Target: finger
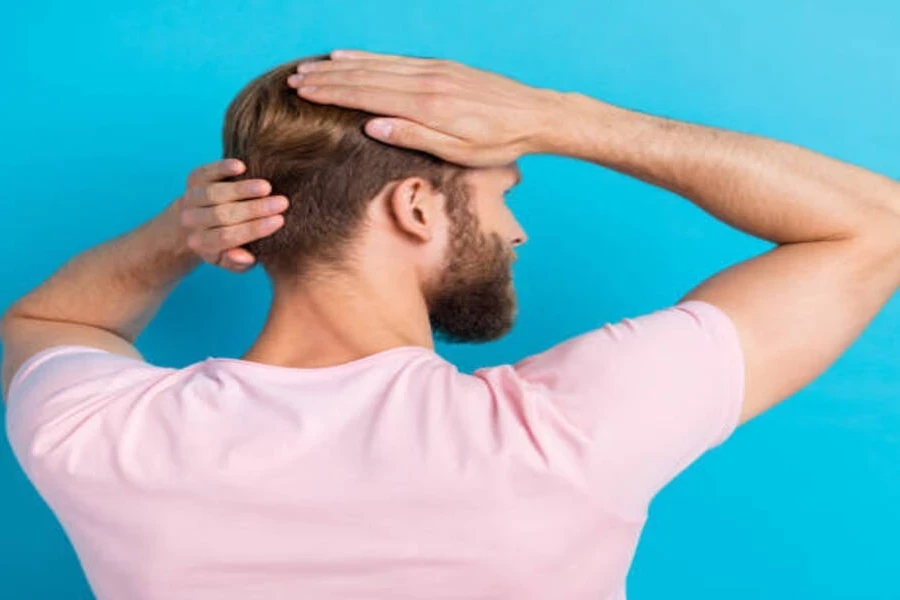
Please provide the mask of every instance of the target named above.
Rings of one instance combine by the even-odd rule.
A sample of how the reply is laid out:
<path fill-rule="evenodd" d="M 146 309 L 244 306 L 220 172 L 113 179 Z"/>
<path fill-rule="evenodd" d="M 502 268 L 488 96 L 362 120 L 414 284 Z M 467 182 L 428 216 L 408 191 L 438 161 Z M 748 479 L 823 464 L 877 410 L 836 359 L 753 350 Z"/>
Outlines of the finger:
<path fill-rule="evenodd" d="M 241 249 L 233 249 L 226 252 L 222 252 L 220 255 L 216 265 L 236 273 L 243 273 L 253 267 L 255 261 L 252 258 L 248 259 L 239 254 L 240 258 L 236 258 L 234 252 Z"/>
<path fill-rule="evenodd" d="M 313 86 L 339 85 L 381 88 L 393 91 L 418 92 L 433 92 L 438 91 L 439 85 L 445 83 L 434 75 L 425 76 L 421 73 L 405 74 L 387 71 L 370 70 L 363 68 L 344 69 L 316 71 L 293 75 L 288 78 L 288 84 L 294 86 Z"/>
<path fill-rule="evenodd" d="M 251 252 L 245 249 L 239 247 L 237 248 L 233 248 L 223 252 L 223 256 L 227 256 L 229 260 L 239 265 L 250 267 L 256 263 L 256 258 Z"/>
<path fill-rule="evenodd" d="M 415 74 L 432 72 L 428 66 L 411 64 L 377 59 L 360 60 L 354 59 L 349 59 L 338 61 L 317 61 L 300 63 L 297 68 L 297 72 L 303 74 L 313 72 L 336 71 L 359 69 L 372 70 L 404 74 Z"/>
<path fill-rule="evenodd" d="M 399 55 L 391 55 L 383 53 L 377 53 L 358 50 L 346 49 L 337 49 L 332 51 L 329 55 L 332 59 L 343 59 L 347 58 L 352 59 L 374 59 L 399 58 Z"/>
<path fill-rule="evenodd" d="M 187 184 L 188 187 L 201 186 L 241 173 L 246 169 L 246 165 L 238 159 L 233 159 L 229 158 L 202 165 L 193 170 L 188 177 Z"/>
<path fill-rule="evenodd" d="M 369 120 L 364 127 L 364 131 L 373 138 L 390 144 L 424 151 L 454 162 L 458 162 L 464 150 L 464 142 L 458 138 L 407 120 L 378 118 Z"/>
<path fill-rule="evenodd" d="M 301 86 L 298 90 L 298 95 L 310 101 L 325 104 L 332 104 L 364 110 L 373 113 L 391 116 L 397 116 L 419 121 L 430 117 L 429 102 L 434 102 L 431 98 L 433 94 L 428 94 L 412 92 L 398 92 L 381 88 L 362 86 L 336 85 L 326 86 Z"/>
<path fill-rule="evenodd" d="M 271 184 L 263 179 L 248 179 L 235 182 L 218 182 L 196 187 L 191 187 L 184 193 L 184 208 L 210 206 L 265 196 L 271 193 Z"/>
<path fill-rule="evenodd" d="M 367 51 L 344 49 L 336 49 L 330 53 L 331 60 L 357 59 L 364 60 L 386 60 L 413 65 L 418 65 L 431 64 L 437 62 L 447 62 L 440 59 L 412 57 L 408 56 L 369 52 Z"/>
<path fill-rule="evenodd" d="M 283 226 L 284 220 L 283 215 L 275 215 L 239 224 L 196 231 L 188 235 L 188 246 L 208 262 L 215 263 L 219 258 L 220 253 L 270 235 Z"/>
<path fill-rule="evenodd" d="M 186 227 L 200 229 L 232 225 L 283 212 L 290 205 L 286 196 L 270 196 L 257 199 L 184 209 L 181 214 L 181 224 Z"/>

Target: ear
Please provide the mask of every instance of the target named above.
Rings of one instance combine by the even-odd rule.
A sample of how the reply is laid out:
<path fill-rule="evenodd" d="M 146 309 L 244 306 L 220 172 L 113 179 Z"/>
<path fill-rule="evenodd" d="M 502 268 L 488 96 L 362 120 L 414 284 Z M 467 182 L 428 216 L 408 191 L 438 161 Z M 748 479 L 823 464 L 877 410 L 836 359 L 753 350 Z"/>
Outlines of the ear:
<path fill-rule="evenodd" d="M 437 229 L 441 226 L 444 208 L 444 198 L 443 194 L 435 190 L 431 183 L 420 177 L 409 177 L 396 184 L 390 192 L 388 199 L 391 212 L 398 227 L 409 235 L 423 242 L 429 242 L 437 233 Z"/>

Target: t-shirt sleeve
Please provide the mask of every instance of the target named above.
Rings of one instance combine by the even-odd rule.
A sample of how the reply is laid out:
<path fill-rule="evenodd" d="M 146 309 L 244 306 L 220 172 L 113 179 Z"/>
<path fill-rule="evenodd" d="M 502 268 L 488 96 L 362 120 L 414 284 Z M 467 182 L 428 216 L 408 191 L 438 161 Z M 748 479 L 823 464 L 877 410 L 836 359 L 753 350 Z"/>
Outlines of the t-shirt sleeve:
<path fill-rule="evenodd" d="M 707 450 L 723 442 L 737 426 L 744 393 L 744 361 L 736 327 L 727 314 L 713 304 L 697 300 L 690 300 L 646 314 L 608 324 L 517 362 L 512 368 L 516 375 L 543 392 L 570 421 L 583 432 L 590 445 L 591 472 L 606 497 L 616 508 L 636 518 L 642 516 L 655 494 Z"/>
<path fill-rule="evenodd" d="M 127 404 L 164 379 L 176 369 L 158 367 L 139 359 L 113 353 L 95 347 L 76 345 L 59 345 L 43 349 L 30 357 L 18 368 L 10 382 L 6 403 L 6 431 L 13 452 L 25 472 L 42 493 L 58 484 L 57 476 L 63 473 L 69 476 L 90 476 L 91 469 L 101 469 L 110 464 L 109 458 L 120 435 L 122 423 L 112 423 L 113 418 L 122 421 L 123 413 L 135 411 Z M 105 460 L 93 462 L 102 455 Z"/>

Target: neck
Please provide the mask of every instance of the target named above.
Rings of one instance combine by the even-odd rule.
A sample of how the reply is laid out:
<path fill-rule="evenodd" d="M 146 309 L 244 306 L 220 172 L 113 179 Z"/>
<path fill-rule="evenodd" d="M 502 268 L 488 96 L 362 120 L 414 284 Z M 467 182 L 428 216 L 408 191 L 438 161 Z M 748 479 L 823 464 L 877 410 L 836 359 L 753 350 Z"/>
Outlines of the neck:
<path fill-rule="evenodd" d="M 434 345 L 426 303 L 412 275 L 371 271 L 374 275 L 367 276 L 365 271 L 351 275 L 331 275 L 327 278 L 319 278 L 305 287 L 291 284 L 275 284 L 272 304 L 261 334 L 241 359 L 280 366 L 310 368 L 338 365 L 399 346 L 420 346 L 434 350 Z"/>

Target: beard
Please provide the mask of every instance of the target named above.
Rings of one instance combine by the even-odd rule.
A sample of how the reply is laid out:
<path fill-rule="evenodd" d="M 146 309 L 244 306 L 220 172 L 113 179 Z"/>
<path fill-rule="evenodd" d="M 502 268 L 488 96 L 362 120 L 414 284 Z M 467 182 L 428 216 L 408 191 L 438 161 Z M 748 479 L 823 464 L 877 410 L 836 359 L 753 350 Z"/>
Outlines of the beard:
<path fill-rule="evenodd" d="M 435 281 L 424 293 L 433 334 L 446 341 L 456 343 L 478 343 L 492 341 L 505 335 L 513 326 L 516 313 L 516 300 L 512 280 L 512 253 L 499 235 L 495 233 L 488 235 L 482 232 L 476 215 L 469 211 L 466 189 L 453 192 L 459 195 L 447 204 L 451 224 L 450 239 L 443 266 Z"/>

